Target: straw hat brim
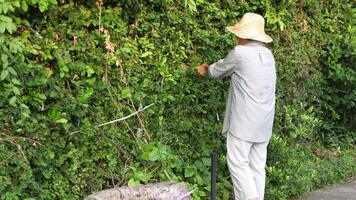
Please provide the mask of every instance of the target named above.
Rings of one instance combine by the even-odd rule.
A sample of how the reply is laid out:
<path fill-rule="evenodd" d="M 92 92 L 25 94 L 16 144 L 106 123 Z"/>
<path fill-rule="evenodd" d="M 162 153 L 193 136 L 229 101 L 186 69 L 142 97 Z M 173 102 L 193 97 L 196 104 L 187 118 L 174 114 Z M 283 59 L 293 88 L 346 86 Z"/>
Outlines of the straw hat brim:
<path fill-rule="evenodd" d="M 251 32 L 246 29 L 238 29 L 240 28 L 236 25 L 234 26 L 227 26 L 226 29 L 230 32 L 236 35 L 237 37 L 245 39 L 250 39 L 260 41 L 266 43 L 270 43 L 274 40 L 272 38 L 263 31 L 256 33 L 251 34 Z"/>

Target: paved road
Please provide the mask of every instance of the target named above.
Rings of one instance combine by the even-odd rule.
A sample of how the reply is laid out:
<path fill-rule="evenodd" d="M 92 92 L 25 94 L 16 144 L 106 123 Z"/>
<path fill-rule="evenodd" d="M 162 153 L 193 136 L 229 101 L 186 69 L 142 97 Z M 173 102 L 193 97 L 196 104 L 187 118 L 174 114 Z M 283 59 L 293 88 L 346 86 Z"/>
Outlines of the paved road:
<path fill-rule="evenodd" d="M 353 180 L 348 181 L 345 183 L 339 184 L 332 186 L 327 187 L 313 192 L 305 197 L 297 200 L 356 200 L 356 178 L 353 178 Z"/>

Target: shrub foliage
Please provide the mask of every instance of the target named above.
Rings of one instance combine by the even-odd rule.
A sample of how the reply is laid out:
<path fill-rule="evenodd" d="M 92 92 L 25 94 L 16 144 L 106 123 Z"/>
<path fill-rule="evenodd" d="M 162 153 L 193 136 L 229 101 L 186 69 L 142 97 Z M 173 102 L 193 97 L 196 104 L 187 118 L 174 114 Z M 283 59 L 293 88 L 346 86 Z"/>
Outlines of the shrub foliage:
<path fill-rule="evenodd" d="M 226 32 L 224 27 L 233 24 L 246 12 L 256 12 L 265 15 L 267 32 L 274 38 L 271 48 L 276 58 L 278 74 L 276 113 L 274 133 L 269 146 L 266 199 L 285 199 L 303 194 L 315 188 L 344 178 L 356 172 L 355 133 L 355 48 L 355 28 L 351 21 L 355 15 L 351 0 L 313 0 L 303 1 L 281 0 L 246 0 L 241 1 L 211 0 L 104 0 L 0 0 L 0 186 L 0 199 L 79 199 L 95 191 L 116 186 L 133 185 L 169 180 L 186 182 L 194 192 L 194 199 L 207 199 L 209 192 L 209 179 L 210 153 L 214 150 L 219 152 L 218 191 L 219 199 L 228 199 L 232 192 L 225 156 L 225 140 L 220 133 L 229 80 L 214 81 L 196 76 L 195 67 L 202 62 L 212 63 L 225 56 L 236 43 L 234 36 Z M 129 115 L 152 102 L 153 106 L 137 115 L 119 123 L 98 127 L 96 125 Z"/>

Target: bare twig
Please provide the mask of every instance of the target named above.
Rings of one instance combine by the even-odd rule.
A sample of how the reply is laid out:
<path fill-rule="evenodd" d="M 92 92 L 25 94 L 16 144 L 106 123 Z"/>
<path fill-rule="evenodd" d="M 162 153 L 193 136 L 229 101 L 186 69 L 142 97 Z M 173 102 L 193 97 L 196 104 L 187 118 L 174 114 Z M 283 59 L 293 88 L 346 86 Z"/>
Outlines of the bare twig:
<path fill-rule="evenodd" d="M 17 147 L 18 150 L 21 154 L 23 158 L 26 163 L 30 163 L 29 162 L 25 154 L 25 153 L 22 148 L 21 145 L 18 144 L 13 138 L 9 137 L 7 138 L 0 138 L 0 141 L 5 141 L 10 143 Z"/>
<path fill-rule="evenodd" d="M 1 160 L 0 165 L 1 167 L 4 163 L 15 155 L 15 153 L 11 153 L 9 156 L 2 161 Z"/>
<path fill-rule="evenodd" d="M 145 141 L 147 144 L 150 139 L 150 136 L 149 136 L 147 131 L 144 125 L 144 122 L 138 114 L 137 117 L 141 126 L 142 127 L 145 134 L 146 134 L 148 141 L 145 139 Z M 133 103 L 133 101 L 131 97 L 130 99 L 132 106 L 132 107 L 137 113 L 137 110 Z"/>
<path fill-rule="evenodd" d="M 43 39 L 43 38 L 37 31 L 30 27 L 29 26 L 29 30 L 37 36 L 38 38 Z"/>
<path fill-rule="evenodd" d="M 129 115 L 119 119 L 113 120 L 99 125 L 96 127 L 100 127 L 103 126 L 117 122 L 122 121 L 131 117 L 139 113 L 140 112 L 141 112 L 150 107 L 155 104 L 153 103 L 149 105 L 141 109 L 140 109 L 133 113 Z"/>
<path fill-rule="evenodd" d="M 96 4 L 99 9 L 99 35 L 100 35 L 101 21 L 102 10 L 103 2 L 102 0 L 96 0 Z"/>
<path fill-rule="evenodd" d="M 96 127 L 100 127 L 114 123 L 122 121 L 127 119 L 135 115 L 136 115 L 141 112 L 145 110 L 155 104 L 153 103 L 149 105 L 141 109 L 140 109 L 133 113 L 124 117 L 117 119 L 107 122 L 97 125 Z M 70 135 L 75 134 L 73 133 L 77 133 L 80 131 L 73 131 L 75 132 L 71 132 Z"/>
<path fill-rule="evenodd" d="M 140 149 L 142 150 L 142 148 L 136 135 L 127 122 L 128 121 L 123 121 L 124 125 L 126 125 L 126 126 L 131 133 L 132 135 L 135 139 Z M 112 100 L 112 101 L 117 108 L 118 110 L 122 111 L 122 110 L 119 105 L 118 103 L 113 96 L 109 87 L 108 90 L 110 96 Z M 127 102 L 124 101 L 124 103 L 128 104 L 130 106 Z M 135 111 L 137 111 L 136 109 Z"/>
<path fill-rule="evenodd" d="M 0 136 L 6 136 L 4 137 L 11 138 L 11 140 L 15 141 L 18 140 L 22 140 L 26 141 L 25 140 L 33 142 L 32 144 L 35 145 L 39 145 L 44 148 L 48 148 L 46 146 L 39 142 L 34 139 L 26 137 L 14 136 L 10 136 L 3 133 L 0 133 Z M 0 138 L 1 141 L 1 137 Z"/>

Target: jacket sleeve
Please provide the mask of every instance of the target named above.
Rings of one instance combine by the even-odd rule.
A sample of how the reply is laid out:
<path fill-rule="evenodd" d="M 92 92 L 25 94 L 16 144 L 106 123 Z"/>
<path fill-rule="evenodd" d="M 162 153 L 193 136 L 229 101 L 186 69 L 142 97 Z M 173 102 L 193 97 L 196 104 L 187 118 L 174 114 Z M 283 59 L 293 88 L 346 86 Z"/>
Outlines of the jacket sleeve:
<path fill-rule="evenodd" d="M 237 50 L 238 47 L 235 47 L 234 49 L 230 51 L 228 55 L 223 59 L 222 59 L 215 63 L 210 65 L 208 69 L 208 73 L 211 78 L 215 79 L 222 78 L 228 76 L 230 76 L 238 67 L 240 65 L 239 60 L 240 60 L 239 57 Z"/>

